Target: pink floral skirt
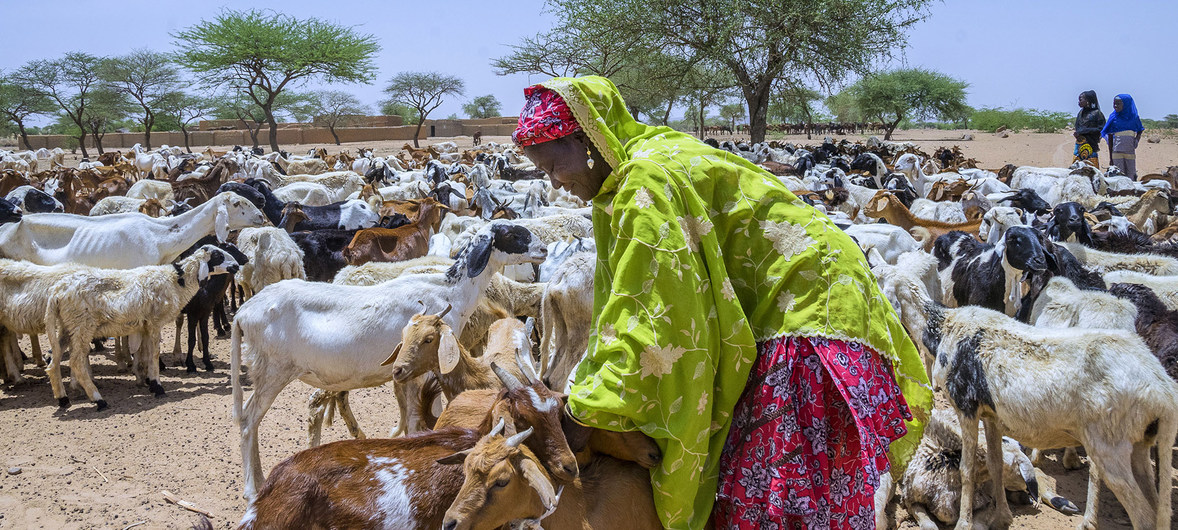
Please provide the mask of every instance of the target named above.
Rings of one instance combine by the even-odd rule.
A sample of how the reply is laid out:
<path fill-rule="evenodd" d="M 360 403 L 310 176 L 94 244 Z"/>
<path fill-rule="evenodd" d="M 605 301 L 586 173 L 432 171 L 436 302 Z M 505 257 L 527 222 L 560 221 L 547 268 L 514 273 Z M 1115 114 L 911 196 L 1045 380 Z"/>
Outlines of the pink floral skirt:
<path fill-rule="evenodd" d="M 759 344 L 758 358 L 734 414 L 734 421 L 720 461 L 720 484 L 713 515 L 717 529 L 871 529 L 875 526 L 873 496 L 881 474 L 890 468 L 886 454 L 889 444 L 906 434 L 904 420 L 912 417 L 892 374 L 890 364 L 871 349 L 857 343 L 823 339 L 786 337 Z"/>

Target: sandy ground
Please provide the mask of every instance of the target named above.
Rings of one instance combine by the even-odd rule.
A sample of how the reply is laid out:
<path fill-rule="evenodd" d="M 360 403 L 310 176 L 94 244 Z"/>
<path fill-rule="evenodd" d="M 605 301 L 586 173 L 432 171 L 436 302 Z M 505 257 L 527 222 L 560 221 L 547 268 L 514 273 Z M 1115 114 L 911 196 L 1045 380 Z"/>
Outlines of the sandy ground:
<path fill-rule="evenodd" d="M 238 433 L 231 419 L 232 396 L 228 381 L 228 340 L 214 340 L 212 350 L 217 372 L 190 374 L 174 367 L 161 375 L 169 395 L 158 400 L 126 374 L 119 373 L 108 355 L 93 355 L 95 381 L 111 408 L 98 413 L 79 390 L 70 391 L 74 406 L 59 412 L 43 370 L 31 368 L 25 383 L 0 389 L 0 528 L 128 528 L 188 528 L 198 520 L 198 515 L 165 502 L 161 493 L 165 489 L 211 513 L 215 528 L 231 528 L 244 512 Z M 959 131 L 900 131 L 895 139 L 915 141 L 930 153 L 938 145 L 960 145 L 970 157 L 978 158 L 984 167 L 996 168 L 1006 163 L 1062 166 L 1071 159 L 1070 135 L 1017 134 L 1005 139 L 977 132 L 973 141 L 961 141 Z M 266 470 L 306 446 L 306 399 L 312 389 L 296 381 L 281 394 L 261 425 L 261 454 Z M 356 391 L 351 401 L 363 429 L 370 435 L 386 435 L 398 418 L 390 387 Z M 1047 508 L 1016 507 L 1013 528 L 1058 530 L 1074 528 L 1081 518 L 1065 516 Z M 1160 144 L 1142 144 L 1138 162 L 1143 173 L 1178 164 L 1178 141 L 1169 137 Z M 1043 469 L 1059 480 L 1059 492 L 1084 508 L 1087 483 L 1087 470 L 1066 472 L 1052 460 Z M 1128 517 L 1106 487 L 1100 496 L 1100 528 L 1129 528 Z M 348 438 L 347 430 L 339 423 L 324 430 L 324 442 Z M 165 361 L 172 367 L 183 361 L 170 355 L 173 333 L 169 325 L 164 337 Z M 398 149 L 404 142 L 365 143 L 382 154 Z M 301 152 L 308 146 L 289 147 L 290 152 Z M 460 144 L 469 145 L 470 138 L 456 138 Z M 9 468 L 20 468 L 19 475 L 8 474 Z M 910 520 L 900 528 L 916 528 Z"/>

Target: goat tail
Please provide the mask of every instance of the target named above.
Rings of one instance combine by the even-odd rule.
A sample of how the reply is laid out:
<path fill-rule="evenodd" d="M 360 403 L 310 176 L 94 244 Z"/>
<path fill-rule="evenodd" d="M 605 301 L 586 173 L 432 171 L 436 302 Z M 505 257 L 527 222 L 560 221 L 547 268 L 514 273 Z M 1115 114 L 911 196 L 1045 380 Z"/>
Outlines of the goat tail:
<path fill-rule="evenodd" d="M 1158 465 L 1158 485 L 1157 528 L 1171 528 L 1172 512 L 1171 514 L 1172 501 L 1171 497 L 1172 481 L 1171 475 L 1173 455 L 1173 447 L 1178 436 L 1178 415 L 1171 408 L 1159 421 L 1159 431 L 1157 439 Z"/>
<path fill-rule="evenodd" d="M 932 234 L 927 228 L 920 226 L 915 226 L 908 231 L 920 245 L 926 248 L 929 248 L 931 244 L 931 240 L 933 239 Z"/>
<path fill-rule="evenodd" d="M 243 414 L 243 391 L 240 379 L 241 361 L 241 325 L 235 317 L 231 325 L 231 361 L 230 374 L 233 397 L 233 421 L 240 427 Z"/>

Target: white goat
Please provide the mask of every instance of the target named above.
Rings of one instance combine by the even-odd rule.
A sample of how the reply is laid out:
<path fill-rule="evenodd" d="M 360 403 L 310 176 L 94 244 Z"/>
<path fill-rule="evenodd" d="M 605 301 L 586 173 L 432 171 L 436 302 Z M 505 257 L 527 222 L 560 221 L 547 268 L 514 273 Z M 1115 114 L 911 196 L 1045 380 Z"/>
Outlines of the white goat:
<path fill-rule="evenodd" d="M 1106 283 L 1110 286 L 1115 283 L 1129 283 L 1143 285 L 1150 288 L 1161 300 L 1168 310 L 1178 310 L 1178 276 L 1156 276 L 1149 274 L 1124 270 L 1107 272 L 1103 276 Z"/>
<path fill-rule="evenodd" d="M 430 308 L 451 306 L 446 323 L 460 334 L 495 271 L 508 264 L 543 261 L 546 252 L 542 243 L 525 228 L 497 223 L 482 230 L 446 273 L 406 276 L 368 288 L 288 280 L 272 285 L 243 304 L 232 323 L 231 376 L 234 395 L 234 416 L 240 426 L 246 499 L 254 499 L 263 480 L 259 459 L 257 426 L 279 392 L 295 378 L 323 390 L 342 391 L 379 385 L 392 379 L 391 370 L 380 366 L 408 319 L 419 311 L 418 301 Z M 248 367 L 256 388 L 243 410 L 239 372 L 243 361 Z"/>
<path fill-rule="evenodd" d="M 1130 271 L 1163 276 L 1171 276 L 1178 275 L 1178 259 L 1154 254 L 1121 254 L 1094 250 L 1079 243 L 1065 242 L 1057 242 L 1072 253 L 1085 267 L 1101 273 L 1116 271 Z"/>
<path fill-rule="evenodd" d="M 69 399 L 61 382 L 60 367 L 64 352 L 71 351 L 70 362 L 72 382 L 80 385 L 100 411 L 107 406 L 90 378 L 89 343 L 94 337 L 141 335 L 146 352 L 136 360 L 136 372 L 141 382 L 145 382 L 157 397 L 165 395 L 159 380 L 159 350 L 160 332 L 164 324 L 172 322 L 200 288 L 199 283 L 211 274 L 233 274 L 238 266 L 229 254 L 211 245 L 205 245 L 177 264 L 140 267 L 129 271 L 82 267 L 63 275 L 52 287 L 45 313 L 45 324 L 54 352 L 48 371 L 55 398 L 61 407 L 69 407 Z"/>
<path fill-rule="evenodd" d="M 963 455 L 975 453 L 979 419 L 985 423 L 990 476 L 1001 476 L 1001 437 L 1006 434 L 1033 448 L 1044 449 L 1083 446 L 1091 459 L 1087 506 L 1081 528 L 1095 528 L 1100 483 L 1106 483 L 1126 509 L 1135 528 L 1170 529 L 1171 511 L 1170 480 L 1164 478 L 1158 487 L 1150 460 L 1150 447 L 1158 446 L 1158 468 L 1165 477 L 1171 468 L 1172 450 L 1178 431 L 1178 388 L 1139 336 L 1120 330 L 1041 329 L 1022 324 L 998 312 L 975 306 L 947 309 L 930 300 L 917 280 L 904 276 L 895 268 L 879 268 L 878 279 L 885 292 L 900 301 L 902 319 L 911 336 L 923 338 L 924 346 L 937 357 L 933 369 L 934 383 L 945 389 L 962 425 Z M 976 465 L 971 458 L 963 458 L 959 529 L 972 529 Z M 997 504 L 991 526 L 1008 527 L 1012 518 L 1001 484 L 995 481 L 993 496 Z"/>
<path fill-rule="evenodd" d="M 247 299 L 267 286 L 288 279 L 305 279 L 304 262 L 304 252 L 283 229 L 270 227 L 244 228 L 238 236 L 237 245 L 240 251 L 249 258 L 248 263 L 242 265 L 236 277 L 237 282 L 244 289 Z"/>
<path fill-rule="evenodd" d="M 68 214 L 46 214 L 26 215 L 21 222 L 0 225 L 0 257 L 25 260 L 45 265 L 71 262 L 97 267 L 121 269 L 170 263 L 202 237 L 215 233 L 219 241 L 225 241 L 230 230 L 265 224 L 265 217 L 251 202 L 232 192 L 224 192 L 198 207 L 177 217 L 153 218 L 136 212 L 95 218 Z"/>

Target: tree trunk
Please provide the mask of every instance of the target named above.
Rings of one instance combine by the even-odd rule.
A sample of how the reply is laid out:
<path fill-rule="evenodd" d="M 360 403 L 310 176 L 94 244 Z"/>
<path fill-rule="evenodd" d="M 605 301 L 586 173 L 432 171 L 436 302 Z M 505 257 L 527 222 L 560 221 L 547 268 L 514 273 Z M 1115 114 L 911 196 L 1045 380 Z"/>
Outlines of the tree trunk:
<path fill-rule="evenodd" d="M 183 136 L 185 148 L 188 153 L 192 153 L 190 146 L 189 138 L 189 134 L 185 126 L 181 125 L 180 128 Z"/>
<path fill-rule="evenodd" d="M 704 104 L 704 98 L 702 92 L 701 92 L 699 100 L 698 127 L 699 127 L 698 134 L 699 138 L 701 141 L 705 140 L 705 123 L 704 123 L 706 112 Z"/>
<path fill-rule="evenodd" d="M 29 140 L 28 135 L 22 120 L 14 120 L 17 126 L 22 140 L 27 150 L 33 150 Z"/>
<path fill-rule="evenodd" d="M 258 135 L 260 131 L 261 124 L 259 123 L 256 128 L 250 128 L 247 123 L 247 130 L 251 138 L 253 148 L 258 148 L 259 144 Z"/>
<path fill-rule="evenodd" d="M 270 137 L 270 146 L 273 152 L 279 152 L 280 150 L 277 136 L 278 126 L 272 111 L 272 103 L 263 107 L 266 117 L 266 121 L 269 125 Z M 255 147 L 257 146 L 255 139 Z"/>
<path fill-rule="evenodd" d="M 768 108 L 772 83 L 770 82 L 762 82 L 759 86 L 755 87 L 751 92 L 746 89 L 745 93 L 746 101 L 748 106 L 750 125 L 750 143 L 756 143 L 763 142 L 766 136 Z"/>
<path fill-rule="evenodd" d="M 662 125 L 667 126 L 669 121 L 669 116 L 673 107 L 675 102 L 675 98 L 670 98 L 666 110 L 663 115 L 662 120 Z"/>
<path fill-rule="evenodd" d="M 897 127 L 899 123 L 903 120 L 903 116 L 898 116 L 894 122 L 889 123 L 885 121 L 881 120 L 885 125 L 885 134 L 884 141 L 890 141 L 892 137 L 893 132 Z"/>
<path fill-rule="evenodd" d="M 145 129 L 144 134 L 144 143 L 145 147 L 149 152 L 152 148 L 150 138 L 151 138 L 151 134 L 154 123 L 154 115 L 149 112 L 145 116 L 143 124 Z"/>
<path fill-rule="evenodd" d="M 420 135 L 420 132 L 424 122 L 424 116 L 418 123 L 415 132 L 413 140 L 415 148 L 420 148 L 418 139 Z"/>
<path fill-rule="evenodd" d="M 337 146 L 341 145 L 340 139 L 339 138 L 335 130 L 334 126 L 329 126 L 329 130 L 333 137 Z"/>
<path fill-rule="evenodd" d="M 95 140 L 95 144 L 99 155 L 103 155 L 104 151 L 102 144 L 102 138 L 105 134 L 100 134 L 97 132 L 92 132 L 91 136 L 93 136 Z"/>
<path fill-rule="evenodd" d="M 87 134 L 84 128 L 81 128 L 81 134 L 77 137 L 79 141 L 79 147 L 81 150 L 83 158 L 88 158 L 88 153 L 85 145 L 85 141 Z"/>

